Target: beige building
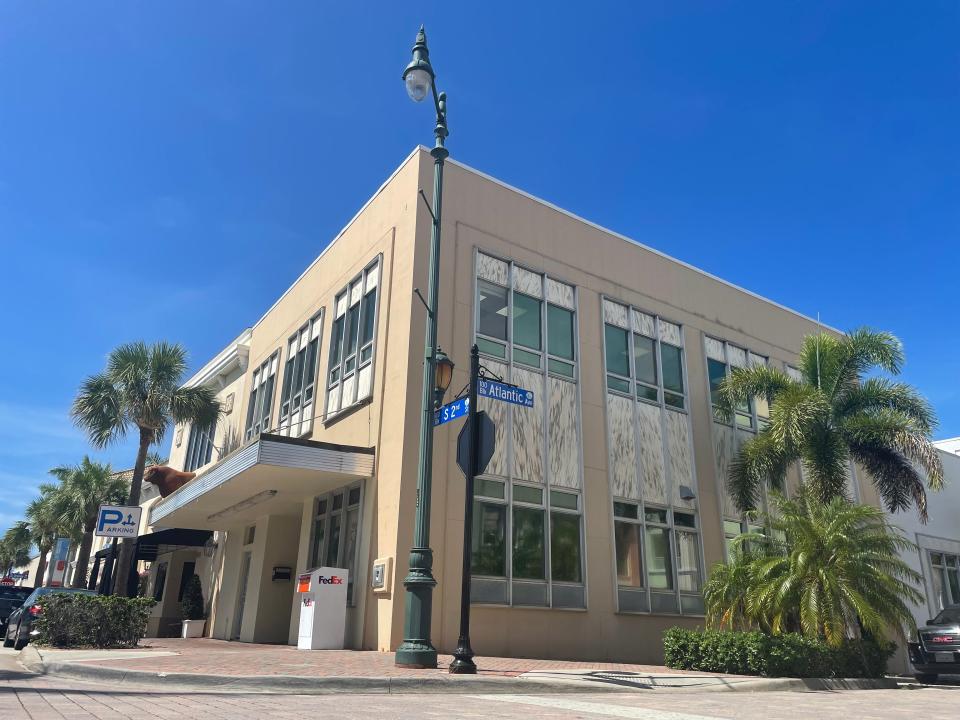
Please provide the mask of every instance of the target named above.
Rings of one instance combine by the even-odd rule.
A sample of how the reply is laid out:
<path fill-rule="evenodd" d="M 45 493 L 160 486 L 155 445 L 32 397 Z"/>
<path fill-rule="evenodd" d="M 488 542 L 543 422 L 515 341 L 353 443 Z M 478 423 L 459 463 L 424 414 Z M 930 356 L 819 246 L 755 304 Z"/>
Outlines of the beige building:
<path fill-rule="evenodd" d="M 804 335 L 816 331 L 816 322 L 452 161 L 445 175 L 439 316 L 439 344 L 458 363 L 451 389 L 466 385 L 469 347 L 476 341 L 487 369 L 534 393 L 533 409 L 490 400 L 481 403 L 497 424 L 497 451 L 476 488 L 472 641 L 477 654 L 653 662 L 661 657 L 661 632 L 672 625 L 702 624 L 701 587 L 708 567 L 724 558 L 725 538 L 741 529 L 743 522 L 724 491 L 725 470 L 738 444 L 767 420 L 763 402 L 743 408 L 732 425 L 714 421 L 710 388 L 733 367 L 761 363 L 790 368 Z M 183 426 L 174 431 L 169 464 L 199 472 L 196 479 L 151 507 L 151 526 L 215 531 L 205 550 L 204 587 L 211 611 L 206 633 L 219 638 L 278 643 L 296 642 L 300 604 L 285 569 L 297 573 L 321 564 L 350 569 L 347 646 L 393 651 L 403 639 L 404 588 L 415 510 L 425 312 L 413 289 L 426 289 L 431 218 L 417 191 L 432 184 L 433 160 L 422 147 L 413 152 L 293 285 L 256 322 L 191 380 L 216 386 L 226 413 L 214 431 Z M 433 642 L 442 652 L 454 649 L 458 633 L 464 482 L 454 460 L 459 421 L 436 429 L 431 527 L 434 567 Z M 372 568 L 376 559 L 387 559 L 385 585 L 373 588 Z M 866 483 L 851 490 L 866 501 L 876 501 Z"/>

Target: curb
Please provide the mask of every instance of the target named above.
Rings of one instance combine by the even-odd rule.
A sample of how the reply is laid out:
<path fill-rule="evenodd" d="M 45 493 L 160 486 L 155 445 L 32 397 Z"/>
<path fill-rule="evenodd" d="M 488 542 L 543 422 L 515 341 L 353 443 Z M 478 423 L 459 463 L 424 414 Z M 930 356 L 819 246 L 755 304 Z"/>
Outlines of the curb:
<path fill-rule="evenodd" d="M 163 685 L 172 690 L 178 687 L 210 691 L 311 694 L 356 693 L 361 694 L 424 694 L 437 693 L 460 694 L 525 694 L 618 693 L 648 691 L 679 693 L 821 691 L 896 689 L 899 684 L 891 678 L 873 679 L 765 678 L 730 680 L 718 684 L 670 687 L 620 683 L 610 683 L 575 677 L 552 680 L 528 679 L 517 677 L 443 676 L 429 677 L 367 677 L 345 676 L 340 677 L 280 676 L 225 676 L 188 673 L 170 673 L 120 669 L 79 663 L 45 661 L 36 649 L 28 645 L 19 655 L 19 663 L 33 673 L 88 681 L 127 684 Z"/>

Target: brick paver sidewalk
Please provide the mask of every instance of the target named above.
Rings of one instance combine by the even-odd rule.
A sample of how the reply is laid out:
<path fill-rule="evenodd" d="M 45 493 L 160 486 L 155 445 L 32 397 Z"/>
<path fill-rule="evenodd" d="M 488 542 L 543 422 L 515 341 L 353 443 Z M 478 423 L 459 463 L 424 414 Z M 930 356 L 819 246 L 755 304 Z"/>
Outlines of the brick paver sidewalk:
<path fill-rule="evenodd" d="M 129 652 L 134 656 L 125 659 L 120 652 L 109 658 L 72 659 L 68 653 L 56 653 L 60 661 L 130 670 L 227 676 L 376 677 L 427 677 L 446 674 L 451 655 L 440 655 L 438 669 L 412 670 L 395 667 L 393 653 L 348 650 L 302 651 L 292 646 L 255 644 L 206 639 L 150 639 L 142 640 L 140 648 Z M 648 675 L 684 675 L 715 676 L 709 673 L 688 673 L 659 666 L 596 662 L 583 662 L 491 657 L 476 657 L 480 675 L 513 677 L 532 672 L 590 671 L 632 673 Z M 141 656 L 144 650 L 178 653 L 146 657 Z"/>

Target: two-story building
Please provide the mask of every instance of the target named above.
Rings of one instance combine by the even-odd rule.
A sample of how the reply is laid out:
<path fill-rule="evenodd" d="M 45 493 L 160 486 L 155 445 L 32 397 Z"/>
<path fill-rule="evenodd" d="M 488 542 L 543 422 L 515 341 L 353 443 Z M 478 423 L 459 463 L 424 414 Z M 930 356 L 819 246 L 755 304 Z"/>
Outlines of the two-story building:
<path fill-rule="evenodd" d="M 532 409 L 486 399 L 480 404 L 496 423 L 496 452 L 477 484 L 473 533 L 473 645 L 479 654 L 658 661 L 664 628 L 703 623 L 701 588 L 709 567 L 724 558 L 726 540 L 746 526 L 725 489 L 727 467 L 738 446 L 768 420 L 763 401 L 741 407 L 729 425 L 715 419 L 712 402 L 716 385 L 732 368 L 764 363 L 790 370 L 804 335 L 818 331 L 816 321 L 581 218 L 454 161 L 447 161 L 438 310 L 440 345 L 457 363 L 452 389 L 466 385 L 469 347 L 479 345 L 484 367 L 535 394 Z M 413 152 L 304 272 L 253 325 L 205 366 L 192 382 L 214 378 L 226 413 L 215 429 L 184 427 L 173 432 L 170 465 L 199 472 L 195 479 L 152 507 L 152 526 L 215 531 L 208 631 L 213 637 L 258 642 L 295 643 L 300 611 L 293 584 L 283 573 L 324 565 L 350 569 L 347 646 L 393 651 L 403 639 L 404 586 L 415 515 L 425 311 L 413 290 L 427 288 L 431 215 L 417 192 L 433 182 L 433 162 L 425 148 Z M 436 428 L 431 525 L 434 566 L 433 641 L 439 650 L 452 650 L 458 637 L 464 482 L 455 461 L 458 421 Z M 374 560 L 388 561 L 384 587 L 371 587 Z M 850 490 L 866 502 L 877 502 L 869 482 Z"/>

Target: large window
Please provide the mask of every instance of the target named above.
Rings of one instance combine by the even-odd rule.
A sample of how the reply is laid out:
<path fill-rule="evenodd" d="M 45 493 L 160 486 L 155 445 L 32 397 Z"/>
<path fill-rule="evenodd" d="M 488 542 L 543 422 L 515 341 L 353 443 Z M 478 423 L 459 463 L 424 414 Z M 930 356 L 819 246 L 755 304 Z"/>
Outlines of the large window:
<path fill-rule="evenodd" d="M 681 327 L 675 324 L 632 308 L 605 302 L 604 306 L 612 313 L 617 312 L 620 316 L 617 322 L 604 322 L 605 355 L 608 391 L 634 396 L 642 401 L 678 409 L 686 409 L 686 395 Z"/>
<path fill-rule="evenodd" d="M 245 438 L 248 440 L 262 433 L 269 432 L 273 427 L 271 423 L 276 375 L 279 363 L 279 351 L 275 351 L 253 374 L 246 423 Z"/>
<path fill-rule="evenodd" d="M 362 496 L 362 488 L 360 484 L 348 486 L 316 498 L 311 557 L 311 567 L 325 567 L 343 568 L 348 570 L 348 603 L 353 604 L 353 592 L 357 562 L 360 515 Z"/>
<path fill-rule="evenodd" d="M 281 396 L 278 429 L 279 434 L 298 437 L 310 432 L 314 415 L 315 395 L 320 338 L 322 330 L 322 313 L 321 311 L 289 339 Z"/>
<path fill-rule="evenodd" d="M 213 441 L 216 425 L 200 426 L 193 424 L 191 428 L 184 461 L 184 470 L 190 472 L 207 464 L 212 460 Z"/>
<path fill-rule="evenodd" d="M 546 370 L 551 374 L 574 379 L 576 363 L 575 313 L 572 307 L 566 307 L 484 280 L 478 280 L 477 295 L 476 341 L 481 353 L 500 360 L 509 361 L 528 369 Z"/>
<path fill-rule="evenodd" d="M 577 375 L 578 363 L 575 288 L 543 274 L 483 253 L 477 253 L 475 337 L 485 368 L 535 393 L 534 408 L 516 408 L 501 404 L 487 408 L 504 432 L 504 441 L 484 475 L 476 480 L 473 528 L 473 601 L 520 606 L 572 608 L 585 607 L 582 507 Z"/>
<path fill-rule="evenodd" d="M 475 485 L 472 550 L 472 567 L 474 575 L 495 578 L 509 578 L 513 580 L 512 605 L 551 605 L 550 596 L 565 593 L 556 589 L 558 584 L 583 585 L 583 548 L 580 493 L 523 484 L 480 478 Z"/>
<path fill-rule="evenodd" d="M 959 555 L 937 552 L 930 552 L 931 578 L 933 586 L 933 598 L 936 612 L 949 605 L 960 604 L 960 559 Z"/>
<path fill-rule="evenodd" d="M 707 366 L 709 386 L 715 421 L 722 422 L 718 409 L 720 384 L 736 368 L 744 368 L 767 364 L 767 358 L 727 342 L 707 337 L 706 342 Z M 747 430 L 764 429 L 769 423 L 769 406 L 766 397 L 758 397 L 742 403 L 735 408 L 734 421 L 737 427 Z"/>
<path fill-rule="evenodd" d="M 621 611 L 702 614 L 702 605 L 699 596 L 702 578 L 697 522 L 695 513 L 656 507 L 626 500 L 617 500 L 613 503 L 615 551 L 618 587 L 629 594 L 621 594 Z"/>
<path fill-rule="evenodd" d="M 329 418 L 371 396 L 373 384 L 373 364 L 377 310 L 377 297 L 380 274 L 380 263 L 379 258 L 353 280 L 335 299 L 335 317 L 332 327 L 327 382 L 326 418 Z"/>

